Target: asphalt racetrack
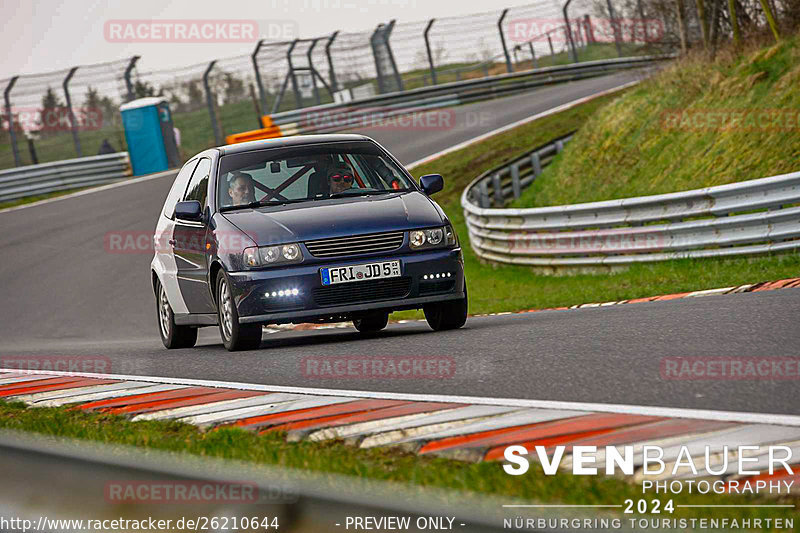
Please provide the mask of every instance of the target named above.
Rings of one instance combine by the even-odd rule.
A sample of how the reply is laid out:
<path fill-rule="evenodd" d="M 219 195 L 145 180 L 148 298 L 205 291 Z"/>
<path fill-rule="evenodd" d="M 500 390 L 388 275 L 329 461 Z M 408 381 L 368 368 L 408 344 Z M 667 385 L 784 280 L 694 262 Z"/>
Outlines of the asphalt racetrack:
<path fill-rule="evenodd" d="M 172 180 L 171 175 L 22 209 L 0 212 L 0 240 L 3 295 L 0 304 L 0 366 L 15 366 L 14 360 L 28 356 L 79 356 L 107 362 L 106 372 L 298 386 L 628 404 L 791 414 L 800 413 L 800 388 L 795 380 L 747 381 L 690 381 L 662 379 L 662 359 L 672 357 L 797 356 L 800 349 L 800 288 L 601 308 L 472 318 L 462 330 L 434 334 L 424 322 L 393 324 L 375 338 L 362 339 L 352 328 L 281 332 L 264 335 L 261 350 L 229 354 L 222 346 L 217 328 L 202 328 L 196 349 L 167 351 L 159 340 L 149 270 L 152 252 L 112 253 L 106 248 L 109 231 L 150 236 Z M 634 80 L 640 74 L 628 72 L 565 84 L 507 98 L 454 108 L 455 128 L 412 132 L 377 128 L 358 131 L 374 137 L 407 164 L 491 130 L 579 98 Z M 451 357 L 456 367 L 448 379 L 351 379 L 305 376 L 302 361 L 309 356 L 411 356 L 416 355 Z"/>

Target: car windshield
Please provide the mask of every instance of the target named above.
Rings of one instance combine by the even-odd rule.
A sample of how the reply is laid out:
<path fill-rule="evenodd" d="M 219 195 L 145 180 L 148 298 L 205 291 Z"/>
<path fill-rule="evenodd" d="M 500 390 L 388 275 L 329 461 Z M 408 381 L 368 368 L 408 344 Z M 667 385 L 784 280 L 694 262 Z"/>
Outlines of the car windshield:
<path fill-rule="evenodd" d="M 340 197 L 390 194 L 415 189 L 410 179 L 396 163 L 376 146 L 368 143 L 349 143 L 343 146 L 317 145 L 296 148 L 263 150 L 231 154 L 221 158 L 218 183 L 218 203 L 221 210 L 323 200 Z"/>

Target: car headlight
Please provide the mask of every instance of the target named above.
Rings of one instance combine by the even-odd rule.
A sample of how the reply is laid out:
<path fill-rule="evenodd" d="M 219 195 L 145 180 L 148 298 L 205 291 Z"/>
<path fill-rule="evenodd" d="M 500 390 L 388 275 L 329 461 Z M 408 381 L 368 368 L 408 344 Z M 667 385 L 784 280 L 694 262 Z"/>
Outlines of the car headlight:
<path fill-rule="evenodd" d="M 246 248 L 243 252 L 243 261 L 244 265 L 251 268 L 265 266 L 282 265 L 302 262 L 303 258 L 299 245 L 295 243 L 290 243 L 275 246 L 255 247 Z"/>
<path fill-rule="evenodd" d="M 442 248 L 446 248 L 455 247 L 457 243 L 456 235 L 451 225 L 447 226 L 423 230 L 415 230 L 410 232 L 409 237 L 410 247 L 415 250 L 423 249 Z"/>

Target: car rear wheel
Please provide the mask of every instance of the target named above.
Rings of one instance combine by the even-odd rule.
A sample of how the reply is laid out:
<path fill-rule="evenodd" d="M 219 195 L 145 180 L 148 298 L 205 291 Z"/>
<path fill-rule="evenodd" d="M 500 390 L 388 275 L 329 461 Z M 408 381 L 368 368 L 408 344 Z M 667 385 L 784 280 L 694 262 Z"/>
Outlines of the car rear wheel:
<path fill-rule="evenodd" d="M 156 300 L 157 314 L 159 325 L 159 330 L 162 342 L 167 349 L 188 348 L 192 347 L 196 344 L 198 332 L 196 328 L 174 324 L 174 314 L 167 298 L 166 291 L 160 281 L 157 281 L 156 292 L 157 296 Z"/>
<path fill-rule="evenodd" d="M 465 284 L 464 295 L 463 299 L 430 304 L 423 307 L 425 317 L 430 327 L 436 331 L 455 329 L 462 327 L 465 323 L 467 318 L 468 304 L 467 290 Z"/>
<path fill-rule="evenodd" d="M 223 343 L 226 349 L 230 351 L 236 351 L 257 349 L 261 344 L 262 328 L 257 324 L 240 324 L 237 310 L 233 298 L 229 282 L 223 271 L 220 271 L 217 277 L 217 303 L 219 328 Z"/>
<path fill-rule="evenodd" d="M 385 328 L 388 323 L 388 313 L 384 312 L 379 312 L 363 316 L 352 321 L 357 330 L 362 333 L 375 333 Z"/>

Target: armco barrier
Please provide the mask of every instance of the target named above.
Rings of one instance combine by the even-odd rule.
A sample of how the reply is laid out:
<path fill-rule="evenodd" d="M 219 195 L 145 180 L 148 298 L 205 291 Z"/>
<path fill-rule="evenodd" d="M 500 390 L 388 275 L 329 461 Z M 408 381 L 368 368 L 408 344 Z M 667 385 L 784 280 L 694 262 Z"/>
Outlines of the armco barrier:
<path fill-rule="evenodd" d="M 539 267 L 586 267 L 609 266 L 683 258 L 718 257 L 795 250 L 800 246 L 800 172 L 682 192 L 572 205 L 517 209 L 502 208 L 508 199 L 519 197 L 522 189 L 534 181 L 543 167 L 572 136 L 568 135 L 529 152 L 505 165 L 486 172 L 471 182 L 462 194 L 461 201 L 473 250 L 481 259 L 501 263 L 529 265 Z"/>
<path fill-rule="evenodd" d="M 26 166 L 0 171 L 0 201 L 7 201 L 37 195 L 112 182 L 131 175 L 131 168 L 127 151 L 109 154 L 65 160 L 35 165 Z"/>
<path fill-rule="evenodd" d="M 528 70 L 521 72 L 465 80 L 381 95 L 361 100 L 338 104 L 334 103 L 283 112 L 271 115 L 274 124 L 279 125 L 282 135 L 290 135 L 331 131 L 364 124 L 369 125 L 383 118 L 463 104 L 497 96 L 505 96 L 542 86 L 588 78 L 626 69 L 639 68 L 673 58 L 675 55 L 658 55 L 600 60 Z"/>

